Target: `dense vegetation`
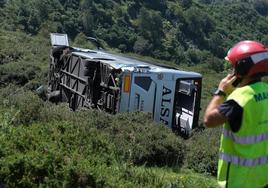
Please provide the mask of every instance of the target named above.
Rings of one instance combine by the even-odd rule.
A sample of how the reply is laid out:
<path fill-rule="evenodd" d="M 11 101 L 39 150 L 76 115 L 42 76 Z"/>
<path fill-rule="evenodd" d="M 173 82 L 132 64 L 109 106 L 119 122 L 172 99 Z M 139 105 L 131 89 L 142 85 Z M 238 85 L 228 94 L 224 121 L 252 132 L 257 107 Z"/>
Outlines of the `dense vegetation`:
<path fill-rule="evenodd" d="M 0 186 L 2 181 L 9 187 L 155 187 L 215 187 L 215 178 L 217 167 L 217 155 L 220 130 L 204 130 L 201 125 L 190 139 L 184 140 L 176 136 L 169 130 L 151 121 L 147 114 L 124 114 L 113 116 L 92 111 L 70 112 L 64 104 L 54 105 L 40 99 L 34 91 L 41 85 L 46 84 L 49 58 L 49 32 L 63 32 L 70 36 L 72 44 L 77 46 L 94 47 L 87 41 L 86 36 L 97 37 L 101 42 L 102 48 L 131 54 L 135 53 L 140 58 L 167 64 L 183 69 L 196 71 L 203 74 L 202 109 L 206 106 L 213 90 L 221 78 L 228 72 L 228 68 L 222 60 L 228 49 L 233 43 L 246 39 L 258 40 L 268 44 L 268 4 L 266 0 L 243 0 L 239 1 L 225 0 L 146 0 L 142 1 L 116 0 L 67 0 L 0 0 L 0 147 Z"/>
<path fill-rule="evenodd" d="M 58 106 L 49 103 L 45 103 L 36 95 L 26 89 L 18 89 L 14 85 L 1 90 L 0 107 L 0 140 L 1 144 L 0 153 L 0 181 L 4 182 L 8 187 L 35 187 L 39 186 L 58 187 L 181 187 L 215 187 L 215 180 L 204 175 L 202 176 L 185 169 L 195 167 L 197 163 L 204 166 L 197 167 L 195 171 L 215 175 L 215 169 L 216 155 L 213 150 L 198 154 L 198 159 L 194 158 L 195 152 L 199 152 L 196 147 L 192 148 L 195 143 L 190 142 L 188 147 L 182 138 L 178 137 L 165 127 L 154 123 L 148 115 L 141 113 L 110 115 L 88 110 L 74 113 L 69 111 L 68 107 L 64 104 Z M 213 161 L 207 161 L 206 156 L 214 157 Z M 186 155 L 194 155 L 189 157 Z"/>
<path fill-rule="evenodd" d="M 268 13 L 268 3 L 264 0 L 258 0 L 254 1 L 248 0 L 239 1 L 223 0 L 159 0 L 155 1 L 149 0 L 140 1 L 118 0 L 110 0 L 106 1 L 94 0 L 70 0 L 66 1 L 58 0 L 1 0 L 0 6 L 2 7 L 1 18 L 2 27 L 9 30 L 14 30 L 19 29 L 29 34 L 33 34 L 53 32 L 62 32 L 67 33 L 73 40 L 81 33 L 102 40 L 104 46 L 108 46 L 112 48 L 116 48 L 123 52 L 134 52 L 139 54 L 152 56 L 156 58 L 174 61 L 179 64 L 183 63 L 194 64 L 203 62 L 216 63 L 221 64 L 220 60 L 225 54 L 228 48 L 235 42 L 247 39 L 253 39 L 268 43 L 268 21 L 266 17 Z M 223 67 L 216 67 L 216 71 L 221 71 Z"/>

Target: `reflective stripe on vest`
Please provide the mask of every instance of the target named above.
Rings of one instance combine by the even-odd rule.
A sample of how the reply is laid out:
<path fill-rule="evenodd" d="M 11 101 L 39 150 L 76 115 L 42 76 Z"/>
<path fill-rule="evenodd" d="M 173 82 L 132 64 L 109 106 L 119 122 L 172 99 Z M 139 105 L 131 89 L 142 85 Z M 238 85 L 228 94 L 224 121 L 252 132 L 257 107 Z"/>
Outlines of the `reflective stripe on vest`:
<path fill-rule="evenodd" d="M 254 144 L 259 142 L 266 141 L 268 140 L 268 133 L 261 134 L 252 136 L 236 136 L 232 131 L 225 129 L 223 130 L 223 134 L 226 138 L 227 137 L 231 139 L 236 143 L 241 144 Z"/>
<path fill-rule="evenodd" d="M 227 181 L 218 181 L 219 188 L 226 188 Z"/>
<path fill-rule="evenodd" d="M 233 163 L 234 164 L 244 166 L 255 166 L 263 164 L 268 163 L 268 156 L 264 156 L 252 159 L 249 159 L 236 156 L 232 155 L 229 155 L 225 153 L 220 152 L 219 157 L 222 160 Z"/>

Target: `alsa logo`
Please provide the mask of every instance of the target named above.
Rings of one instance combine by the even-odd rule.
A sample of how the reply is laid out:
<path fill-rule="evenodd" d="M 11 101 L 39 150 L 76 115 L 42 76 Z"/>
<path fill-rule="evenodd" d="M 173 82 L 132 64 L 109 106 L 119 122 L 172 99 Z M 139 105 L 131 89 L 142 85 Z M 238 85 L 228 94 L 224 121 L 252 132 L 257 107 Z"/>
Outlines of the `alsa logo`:
<path fill-rule="evenodd" d="M 164 86 L 163 85 L 162 96 L 161 104 L 160 117 L 160 121 L 164 123 L 166 125 L 170 124 L 169 123 L 169 117 L 171 113 L 171 109 L 170 111 L 169 107 L 171 103 L 171 97 L 170 95 L 172 92 L 170 89 Z"/>

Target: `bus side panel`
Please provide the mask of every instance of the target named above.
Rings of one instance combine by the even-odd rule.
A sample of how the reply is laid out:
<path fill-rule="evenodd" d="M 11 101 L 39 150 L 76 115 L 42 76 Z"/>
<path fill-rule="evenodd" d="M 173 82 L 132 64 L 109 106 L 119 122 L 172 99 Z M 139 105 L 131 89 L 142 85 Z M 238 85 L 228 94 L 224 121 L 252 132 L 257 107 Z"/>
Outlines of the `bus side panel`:
<path fill-rule="evenodd" d="M 119 105 L 119 112 L 129 112 L 129 108 L 130 98 L 131 87 L 129 88 L 130 90 L 125 90 L 124 87 L 125 86 L 129 83 L 126 82 L 130 81 L 131 83 L 131 80 L 132 74 L 129 72 L 123 72 L 120 78 L 121 86 L 120 90 Z M 127 80 L 128 77 L 130 80 Z"/>
<path fill-rule="evenodd" d="M 154 113 L 154 107 L 156 99 L 156 83 L 152 80 L 151 75 L 153 74 L 149 73 L 133 73 L 131 85 L 131 90 L 129 107 L 129 111 L 141 111 L 148 112 L 152 114 Z"/>
<path fill-rule="evenodd" d="M 156 103 L 154 111 L 154 120 L 158 122 L 164 123 L 167 127 L 172 128 L 172 121 L 174 101 L 175 82 L 173 81 L 161 81 L 159 80 L 157 84 Z"/>

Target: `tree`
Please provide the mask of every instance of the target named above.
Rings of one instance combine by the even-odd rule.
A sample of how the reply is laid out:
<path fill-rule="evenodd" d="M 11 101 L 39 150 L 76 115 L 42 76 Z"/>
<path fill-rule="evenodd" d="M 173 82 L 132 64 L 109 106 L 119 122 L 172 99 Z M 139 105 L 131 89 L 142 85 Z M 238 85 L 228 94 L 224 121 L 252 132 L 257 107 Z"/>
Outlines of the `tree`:
<path fill-rule="evenodd" d="M 0 0 L 0 7 L 3 7 L 5 5 L 6 1 L 7 0 Z"/>
<path fill-rule="evenodd" d="M 92 6 L 92 0 L 82 0 L 80 4 L 82 14 L 81 12 L 82 25 L 83 23 L 84 32 L 88 35 L 92 34 L 93 29 L 94 25 L 94 17 L 93 17 L 91 8 Z"/>
<path fill-rule="evenodd" d="M 192 4 L 192 0 L 179 0 L 179 4 L 180 3 L 182 7 L 186 8 L 190 8 Z"/>
<path fill-rule="evenodd" d="M 199 2 L 206 4 L 210 4 L 214 1 L 212 0 L 199 0 Z"/>
<path fill-rule="evenodd" d="M 147 9 L 143 8 L 142 7 L 140 14 L 139 30 L 140 30 L 142 36 L 149 41 L 154 44 L 154 47 L 159 46 L 161 42 L 160 42 L 162 37 L 164 36 L 163 29 L 162 18 L 160 14 L 160 12 L 154 11 L 148 11 Z"/>
<path fill-rule="evenodd" d="M 141 7 L 140 3 L 136 1 L 129 1 L 131 2 L 127 2 L 127 9 L 128 13 L 131 18 L 137 18 L 137 17 L 139 13 L 139 11 Z"/>
<path fill-rule="evenodd" d="M 268 15 L 268 1 L 266 0 L 256 0 L 258 1 L 254 1 L 254 6 L 255 8 L 261 15 L 266 16 Z"/>
<path fill-rule="evenodd" d="M 144 1 L 146 6 L 146 7 L 156 10 L 158 10 L 162 12 L 163 11 L 166 9 L 167 4 L 166 0 L 146 0 Z"/>
<path fill-rule="evenodd" d="M 268 45 L 268 35 L 264 35 L 262 38 L 262 41 L 261 42 L 265 44 L 267 47 Z"/>
<path fill-rule="evenodd" d="M 142 37 L 138 37 L 136 42 L 135 43 L 133 48 L 135 53 L 141 54 L 144 55 L 148 55 L 151 47 L 149 43 L 149 41 Z"/>
<path fill-rule="evenodd" d="M 223 38 L 221 34 L 216 32 L 212 33 L 211 35 L 208 43 L 210 51 L 215 55 L 213 56 L 221 57 L 222 59 L 225 55 L 225 51 L 223 47 L 222 48 L 223 44 Z"/>

